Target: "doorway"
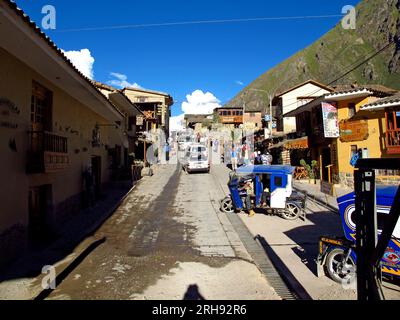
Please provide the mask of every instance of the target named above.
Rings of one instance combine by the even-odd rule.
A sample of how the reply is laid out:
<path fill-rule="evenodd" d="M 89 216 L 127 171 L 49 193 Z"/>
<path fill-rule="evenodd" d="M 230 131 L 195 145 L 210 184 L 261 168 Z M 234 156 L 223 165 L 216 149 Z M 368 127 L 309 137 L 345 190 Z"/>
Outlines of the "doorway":
<path fill-rule="evenodd" d="M 102 173 L 101 166 L 101 157 L 99 156 L 93 156 L 91 160 L 92 170 L 94 187 L 94 191 L 96 199 L 99 199 L 101 195 L 101 171 Z"/>
<path fill-rule="evenodd" d="M 52 202 L 52 197 L 51 193 L 52 187 L 51 185 L 42 185 L 44 186 L 32 187 L 29 190 L 29 223 L 28 227 L 29 237 L 31 241 L 36 242 L 46 240 L 50 236 L 49 217 L 49 208 Z"/>

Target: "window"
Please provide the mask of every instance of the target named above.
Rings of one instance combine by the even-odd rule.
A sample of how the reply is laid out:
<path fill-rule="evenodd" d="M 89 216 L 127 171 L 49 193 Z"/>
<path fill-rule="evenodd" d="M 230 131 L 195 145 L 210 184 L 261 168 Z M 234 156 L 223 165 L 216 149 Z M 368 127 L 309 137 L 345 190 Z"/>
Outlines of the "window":
<path fill-rule="evenodd" d="M 388 148 L 388 152 L 392 154 L 399 154 L 400 152 L 400 109 L 392 109 L 387 111 L 386 112 L 386 147 Z"/>
<path fill-rule="evenodd" d="M 41 130 L 51 131 L 52 123 L 51 119 L 52 105 L 52 92 L 47 89 L 36 82 L 33 81 L 32 85 L 31 106 L 31 120 L 32 128 L 36 131 L 43 131 Z"/>
<path fill-rule="evenodd" d="M 250 117 L 253 118 L 255 117 L 255 113 L 250 113 Z"/>
<path fill-rule="evenodd" d="M 274 183 L 275 187 L 282 187 L 283 185 L 283 178 L 281 177 L 274 177 Z"/>
<path fill-rule="evenodd" d="M 349 103 L 348 106 L 348 117 L 350 118 L 354 116 L 356 112 L 356 104 L 354 103 Z"/>

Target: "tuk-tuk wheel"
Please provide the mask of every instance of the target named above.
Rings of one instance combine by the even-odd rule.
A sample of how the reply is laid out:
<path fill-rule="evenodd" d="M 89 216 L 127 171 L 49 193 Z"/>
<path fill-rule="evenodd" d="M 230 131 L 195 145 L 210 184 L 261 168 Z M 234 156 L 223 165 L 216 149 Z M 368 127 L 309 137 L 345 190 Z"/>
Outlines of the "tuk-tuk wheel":
<path fill-rule="evenodd" d="M 330 251 L 326 259 L 326 270 L 331 279 L 340 284 L 344 283 L 351 283 L 355 279 L 356 273 L 356 264 L 350 256 L 348 258 L 345 262 L 346 253 L 344 249 L 340 248 L 336 248 Z"/>
<path fill-rule="evenodd" d="M 228 196 L 222 200 L 221 203 L 221 210 L 225 213 L 234 213 L 235 209 L 234 211 L 233 203 L 231 197 Z"/>
<path fill-rule="evenodd" d="M 301 208 L 295 204 L 293 203 L 288 203 L 287 202 L 286 207 L 281 213 L 283 218 L 287 220 L 295 220 L 299 218 L 301 212 Z"/>

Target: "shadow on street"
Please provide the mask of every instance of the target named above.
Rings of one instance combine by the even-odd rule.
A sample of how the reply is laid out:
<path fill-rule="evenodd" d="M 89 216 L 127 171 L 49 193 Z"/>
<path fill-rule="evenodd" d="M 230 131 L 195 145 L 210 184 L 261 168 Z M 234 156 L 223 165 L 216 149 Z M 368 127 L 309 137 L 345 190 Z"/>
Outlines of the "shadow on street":
<path fill-rule="evenodd" d="M 74 251 L 77 245 L 87 237 L 93 234 L 112 214 L 118 205 L 132 187 L 132 184 L 124 183 L 114 185 L 103 192 L 106 196 L 92 207 L 81 211 L 73 216 L 64 226 L 57 231 L 57 237 L 51 241 L 29 249 L 18 258 L 9 264 L 0 269 L 0 282 L 15 279 L 36 277 L 41 274 L 43 266 L 53 265 L 62 260 Z"/>

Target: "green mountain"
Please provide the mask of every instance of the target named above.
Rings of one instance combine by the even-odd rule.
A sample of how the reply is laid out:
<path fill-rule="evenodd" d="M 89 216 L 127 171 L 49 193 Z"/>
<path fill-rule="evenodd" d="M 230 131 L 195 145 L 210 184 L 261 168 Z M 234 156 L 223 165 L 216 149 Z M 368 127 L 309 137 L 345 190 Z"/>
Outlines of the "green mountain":
<path fill-rule="evenodd" d="M 357 16 L 355 30 L 345 30 L 340 22 L 330 31 L 310 46 L 297 53 L 265 73 L 254 81 L 229 102 L 227 106 L 235 107 L 242 106 L 246 101 L 246 108 L 255 109 L 257 105 L 265 105 L 268 101 L 267 94 L 250 90 L 255 89 L 264 90 L 274 93 L 279 93 L 307 80 L 313 79 L 325 84 L 328 84 L 389 43 L 395 41 L 387 49 L 375 57 L 332 85 L 341 84 L 349 84 L 355 82 L 359 84 L 379 84 L 400 90 L 400 0 L 362 0 L 356 8 Z"/>

